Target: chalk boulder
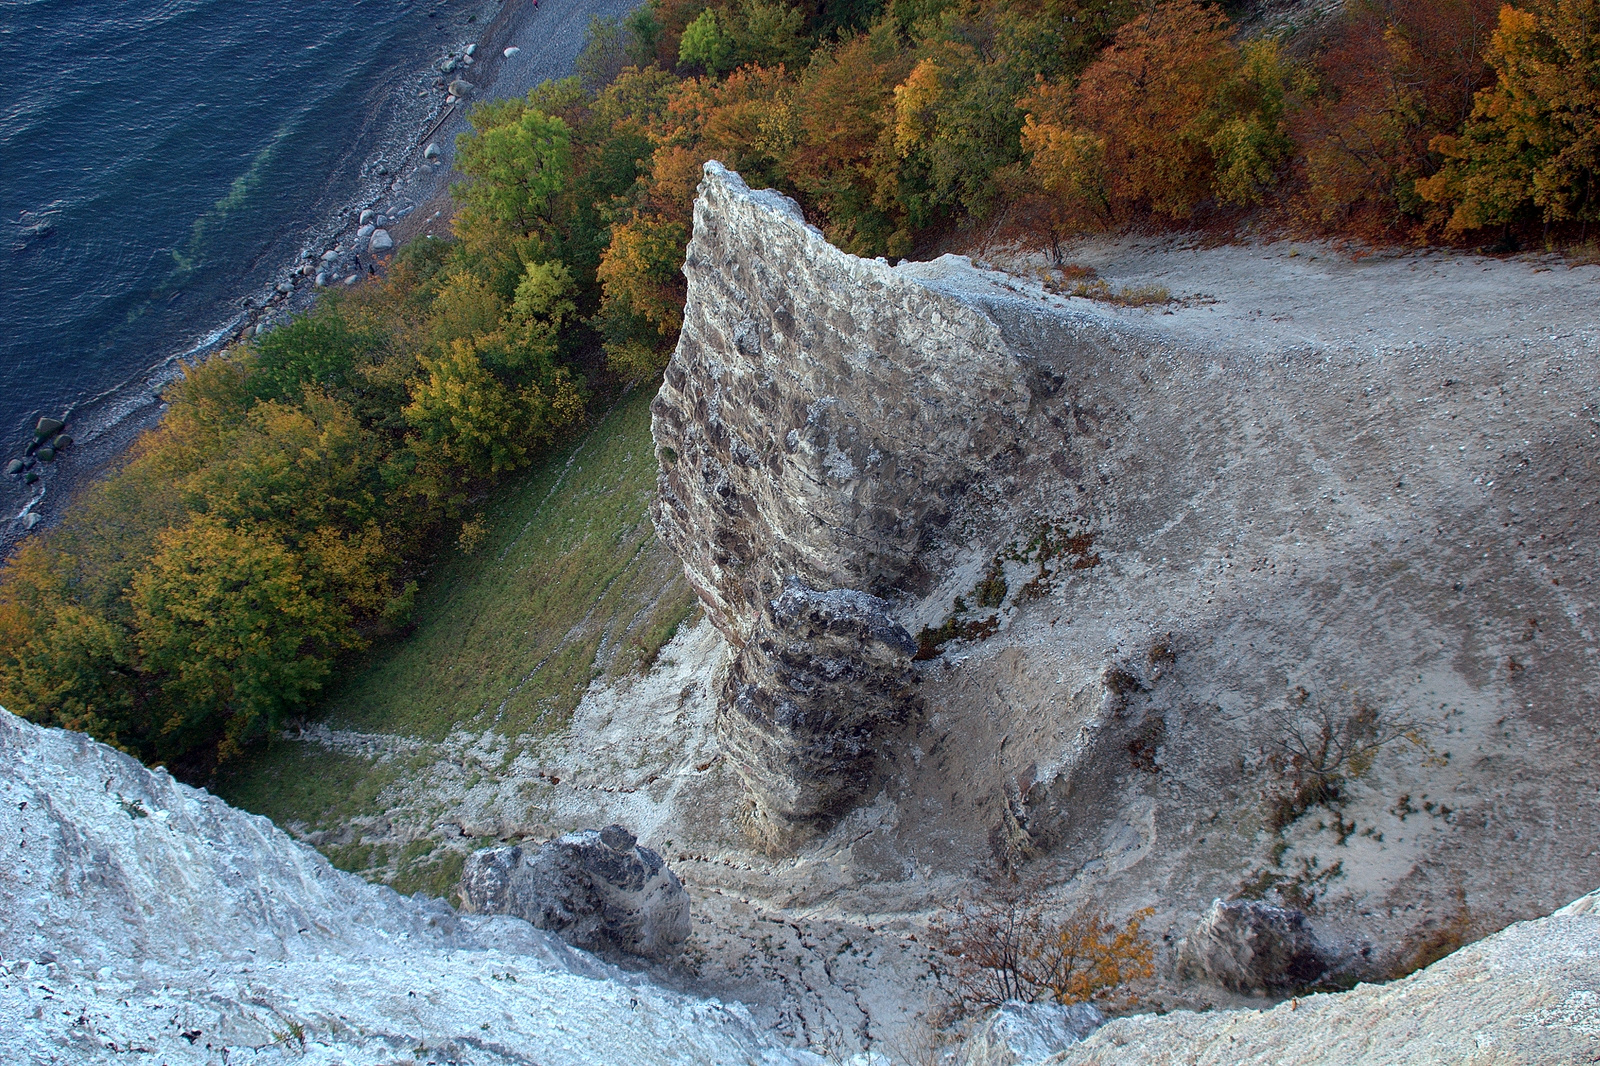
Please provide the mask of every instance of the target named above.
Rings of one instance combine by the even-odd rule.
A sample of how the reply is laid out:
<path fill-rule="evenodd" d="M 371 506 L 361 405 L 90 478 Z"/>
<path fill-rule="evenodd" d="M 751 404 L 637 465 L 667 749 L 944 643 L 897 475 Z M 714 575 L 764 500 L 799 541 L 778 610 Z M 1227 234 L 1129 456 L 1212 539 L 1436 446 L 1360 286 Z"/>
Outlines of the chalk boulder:
<path fill-rule="evenodd" d="M 1303 912 L 1254 900 L 1215 901 L 1190 935 L 1183 950 L 1183 965 L 1190 975 L 1236 992 L 1290 992 L 1306 989 L 1322 979 L 1335 964 L 1330 952 L 1318 939 Z"/>
<path fill-rule="evenodd" d="M 465 909 L 473 913 L 514 915 L 575 945 L 596 952 L 620 952 L 652 959 L 668 958 L 682 947 L 689 933 L 690 898 L 679 880 L 654 850 L 638 845 L 633 832 L 613 824 L 600 830 L 580 830 L 536 846 L 512 845 L 481 850 L 467 860 L 460 885 Z"/>
<path fill-rule="evenodd" d="M 1106 1017 L 1093 1005 L 1085 1003 L 1065 1005 L 1052 1002 L 1031 1003 L 1010 999 L 991 1012 L 975 1030 L 963 1050 L 959 1066 L 1011 1066 L 1043 1060 L 1082 1040 L 1105 1023 Z"/>

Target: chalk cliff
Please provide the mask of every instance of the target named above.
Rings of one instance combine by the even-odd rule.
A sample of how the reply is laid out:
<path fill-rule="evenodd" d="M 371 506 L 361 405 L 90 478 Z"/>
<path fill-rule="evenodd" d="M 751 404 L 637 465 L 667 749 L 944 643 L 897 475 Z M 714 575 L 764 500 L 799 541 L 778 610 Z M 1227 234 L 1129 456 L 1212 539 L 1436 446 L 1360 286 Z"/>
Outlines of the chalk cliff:
<path fill-rule="evenodd" d="M 1070 297 L 1042 259 L 1013 256 L 1005 273 L 956 256 L 892 267 L 833 249 L 789 201 L 710 163 L 697 200 L 685 326 L 653 411 L 660 476 L 655 521 L 732 650 L 716 706 L 723 749 L 750 790 L 767 844 L 797 857 L 773 894 L 799 902 L 856 892 L 883 911 L 932 905 L 985 862 L 1058 886 L 1057 898 L 1124 910 L 1154 906 L 1164 982 L 1212 987 L 1179 971 L 1179 952 L 1215 899 L 1261 899 L 1306 915 L 1341 980 L 1402 972 L 1433 950 L 1554 909 L 1600 882 L 1589 748 L 1600 676 L 1595 558 L 1600 552 L 1600 343 L 1582 273 L 1440 255 L 1346 257 L 1274 246 L 1194 250 L 1175 242 L 1083 244 L 1072 255 L 1104 276 L 1171 288 L 1171 300 L 1141 309 Z"/>
<path fill-rule="evenodd" d="M 890 614 L 890 605 L 931 592 L 936 579 L 920 553 L 929 530 L 945 526 L 963 495 L 1017 474 L 1028 458 L 1027 438 L 1036 405 L 1060 386 L 1060 374 L 1019 347 L 971 294 L 939 291 L 908 270 L 850 256 L 831 247 L 791 201 L 771 191 L 751 192 L 738 176 L 708 162 L 684 269 L 689 281 L 684 329 L 652 412 L 661 473 L 654 520 L 715 623 L 738 651 L 723 690 L 722 741 L 774 834 L 825 825 L 873 786 L 884 740 L 916 707 L 910 665 L 918 645 Z M 1105 332 L 1086 318 L 1075 325 L 1099 343 Z"/>
<path fill-rule="evenodd" d="M 0 710 L 0 1052 L 6 1063 L 192 1063 L 458 1061 L 489 1064 L 779 1063 L 819 1061 L 773 1045 L 756 1031 L 743 1008 L 669 992 L 605 964 L 518 919 L 459 915 L 441 901 L 405 897 L 338 870 L 259 816 L 248 815 L 81 735 L 39 728 Z"/>

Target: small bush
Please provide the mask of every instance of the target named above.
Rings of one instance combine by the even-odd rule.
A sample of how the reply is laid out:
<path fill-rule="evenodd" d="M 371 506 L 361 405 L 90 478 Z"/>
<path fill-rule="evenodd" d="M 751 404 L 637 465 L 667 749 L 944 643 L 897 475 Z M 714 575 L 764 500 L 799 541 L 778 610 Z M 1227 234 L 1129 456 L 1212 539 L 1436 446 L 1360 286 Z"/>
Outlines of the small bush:
<path fill-rule="evenodd" d="M 1038 900 L 1039 886 L 1001 884 L 975 899 L 969 899 L 933 926 L 934 943 L 954 964 L 958 987 L 956 1008 L 967 1011 L 986 1009 L 1012 999 L 1033 1002 L 1049 1000 L 1064 1004 L 1095 1001 L 1110 1006 L 1123 1006 L 1133 1002 L 1125 986 L 1153 975 L 1153 944 L 1141 928 L 1154 909 L 1140 909 L 1120 926 L 1088 904 L 1064 919 L 1047 918 L 1044 904 Z"/>
<path fill-rule="evenodd" d="M 1278 773 L 1278 780 L 1267 792 L 1271 826 L 1277 831 L 1289 826 L 1310 808 L 1321 805 L 1337 811 L 1343 799 L 1342 788 L 1349 779 L 1363 775 L 1381 750 L 1402 738 L 1421 748 L 1420 724 L 1404 717 L 1387 717 L 1357 697 L 1347 708 L 1339 701 L 1312 698 L 1306 689 L 1298 687 L 1288 705 L 1274 713 L 1277 747 L 1268 764 Z"/>

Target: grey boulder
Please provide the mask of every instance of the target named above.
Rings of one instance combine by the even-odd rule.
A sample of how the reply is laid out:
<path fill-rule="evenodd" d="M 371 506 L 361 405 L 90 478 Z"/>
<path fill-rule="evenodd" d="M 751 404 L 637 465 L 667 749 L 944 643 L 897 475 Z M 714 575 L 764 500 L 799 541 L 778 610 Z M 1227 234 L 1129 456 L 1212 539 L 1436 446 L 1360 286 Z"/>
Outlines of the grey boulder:
<path fill-rule="evenodd" d="M 513 915 L 554 933 L 575 946 L 598 952 L 620 952 L 651 959 L 665 959 L 680 950 L 690 930 L 690 900 L 684 887 L 655 851 L 637 844 L 634 834 L 617 824 L 598 830 L 578 830 L 537 846 L 511 845 L 480 850 L 467 859 L 460 886 L 465 910 L 476 913 Z"/>
<path fill-rule="evenodd" d="M 453 80 L 449 84 L 448 89 L 449 93 L 459 98 L 464 98 L 472 93 L 477 88 L 474 84 L 458 78 Z"/>
<path fill-rule="evenodd" d="M 394 241 L 386 229 L 377 229 L 372 234 L 369 241 L 369 252 L 380 253 L 391 251 L 394 247 Z"/>
<path fill-rule="evenodd" d="M 441 154 L 438 144 L 431 143 L 425 148 L 424 155 L 427 160 L 435 160 L 439 158 Z"/>
<path fill-rule="evenodd" d="M 35 431 L 36 439 L 40 441 L 46 440 L 51 436 L 65 428 L 65 423 L 61 420 L 49 417 L 41 417 L 37 422 Z"/>
<path fill-rule="evenodd" d="M 1318 939 L 1303 912 L 1255 900 L 1222 901 L 1216 899 L 1189 936 L 1182 951 L 1181 966 L 1186 974 L 1236 992 L 1291 992 L 1305 989 L 1323 980 L 1334 964 L 1327 949 Z"/>

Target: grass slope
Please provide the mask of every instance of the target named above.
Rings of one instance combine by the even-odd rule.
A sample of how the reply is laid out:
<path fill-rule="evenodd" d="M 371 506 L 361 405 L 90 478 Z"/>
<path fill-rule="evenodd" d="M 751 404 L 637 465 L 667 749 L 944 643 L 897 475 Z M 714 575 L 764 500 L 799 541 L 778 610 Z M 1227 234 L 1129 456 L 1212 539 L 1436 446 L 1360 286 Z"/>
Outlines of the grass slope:
<path fill-rule="evenodd" d="M 418 597 L 414 631 L 406 639 L 378 647 L 352 666 L 326 698 L 320 720 L 332 730 L 369 734 L 371 743 L 334 745 L 280 738 L 243 758 L 218 779 L 217 791 L 231 803 L 305 832 L 323 831 L 323 849 L 338 863 L 409 890 L 441 888 L 459 868 L 459 856 L 437 853 L 420 839 L 393 856 L 339 830 L 351 821 L 392 812 L 407 782 L 445 755 L 441 743 L 456 730 L 534 741 L 562 729 L 592 680 L 646 668 L 695 607 L 677 561 L 657 540 L 647 512 L 657 468 L 649 432 L 649 392 L 639 389 L 626 397 L 579 442 L 500 490 L 483 511 L 486 536 L 473 554 L 454 553 L 435 568 Z"/>

